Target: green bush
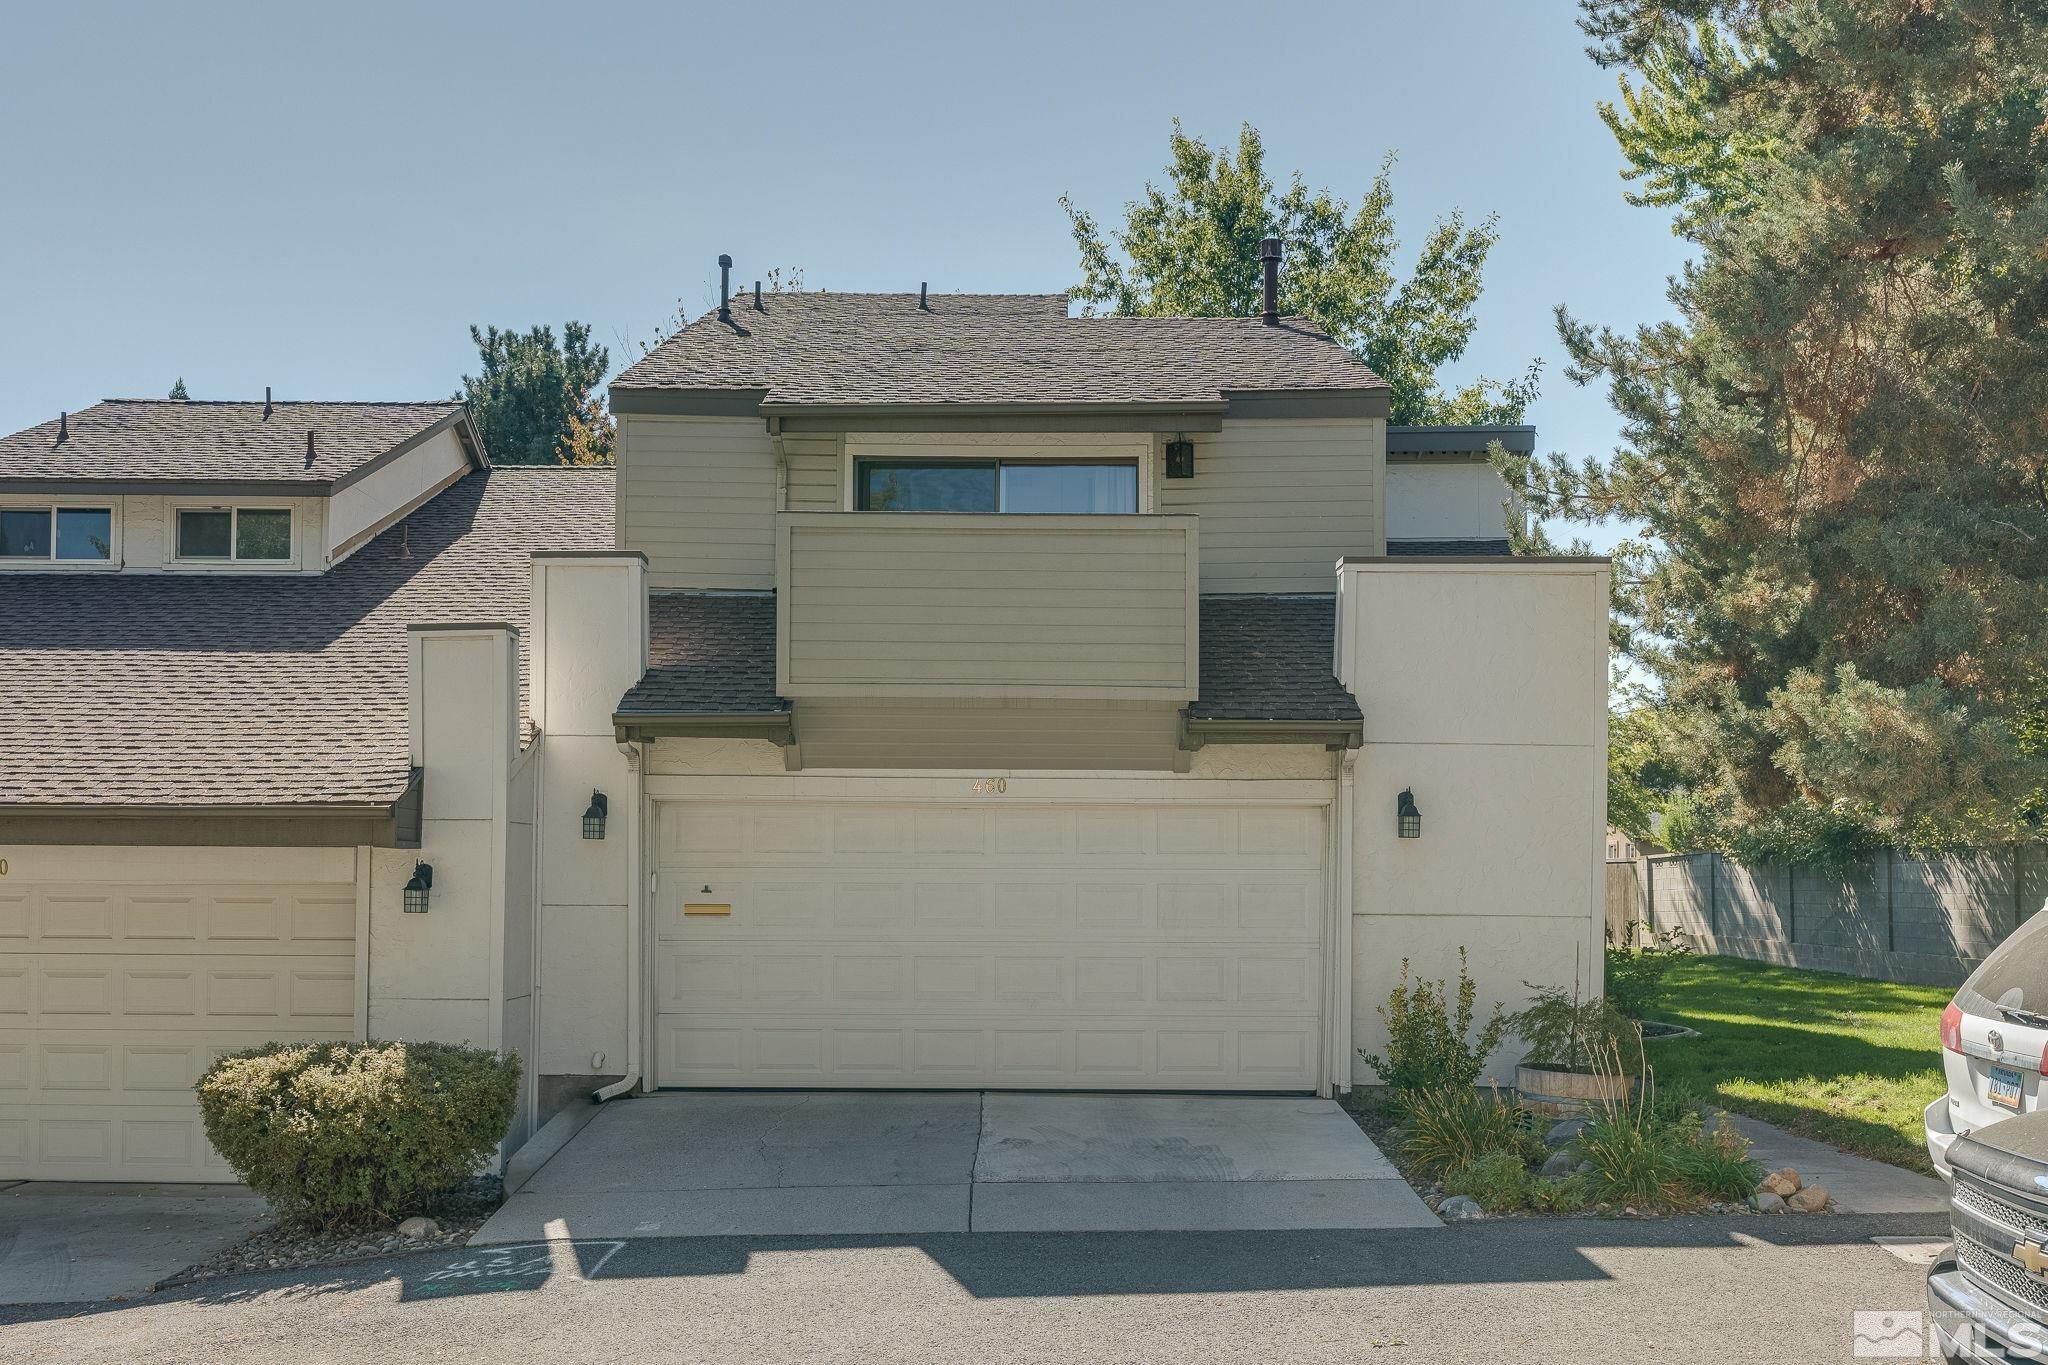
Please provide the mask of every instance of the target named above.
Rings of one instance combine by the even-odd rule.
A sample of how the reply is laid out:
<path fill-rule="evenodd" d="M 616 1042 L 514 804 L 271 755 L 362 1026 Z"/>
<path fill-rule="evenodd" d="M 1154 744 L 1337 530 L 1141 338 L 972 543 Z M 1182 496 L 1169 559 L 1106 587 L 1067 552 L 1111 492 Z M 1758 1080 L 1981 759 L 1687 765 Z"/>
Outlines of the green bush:
<path fill-rule="evenodd" d="M 1498 1094 L 1485 1094 L 1468 1087 L 1442 1088 L 1405 1094 L 1401 1106 L 1407 1118 L 1401 1150 L 1417 1167 L 1432 1174 L 1456 1170 L 1494 1153 L 1510 1154 L 1522 1165 L 1541 1158 L 1544 1149 L 1541 1139 L 1532 1129 L 1529 1116 L 1519 1107 L 1502 1102 Z"/>
<path fill-rule="evenodd" d="M 1684 1110 L 1681 1099 L 1657 1096 L 1652 1085 L 1645 1097 L 1616 1102 L 1595 1112 L 1573 1146 L 1593 1166 L 1586 1181 L 1594 1198 L 1627 1205 L 1688 1208 L 1712 1200 L 1735 1202 L 1746 1198 L 1762 1175 L 1761 1165 L 1748 1157 L 1749 1144 L 1724 1117 L 1712 1133 L 1705 1131 L 1697 1106 Z"/>
<path fill-rule="evenodd" d="M 1490 1212 L 1502 1212 L 1520 1209 L 1528 1203 L 1533 1178 L 1521 1156 L 1511 1151 L 1492 1151 L 1446 1174 L 1443 1187 L 1448 1194 L 1469 1196 Z"/>
<path fill-rule="evenodd" d="M 1384 1057 L 1360 1051 L 1361 1058 L 1395 1091 L 1407 1094 L 1448 1087 L 1469 1087 L 1477 1082 L 1489 1057 L 1498 1049 L 1509 1028 L 1503 1007 L 1496 1002 L 1486 1022 L 1474 1033 L 1476 986 L 1469 975 L 1466 949 L 1460 947 L 1457 997 L 1453 1006 L 1447 980 L 1410 982 L 1410 963 L 1402 960 L 1399 980 L 1379 1011 L 1390 1036 Z"/>
<path fill-rule="evenodd" d="M 1592 1201 L 1586 1178 L 1576 1173 L 1562 1177 L 1537 1177 L 1531 1181 L 1527 1194 L 1527 1205 L 1536 1211 L 1550 1213 L 1566 1213 L 1581 1210 Z"/>
<path fill-rule="evenodd" d="M 1511 1029 L 1528 1043 L 1527 1064 L 1552 1070 L 1591 1074 L 1605 1056 L 1615 1059 L 1627 1075 L 1639 1073 L 1642 1060 L 1639 1030 L 1604 998 L 1585 998 L 1557 987 L 1540 987 L 1524 982 L 1532 993 L 1532 1004 L 1509 1019 Z"/>
<path fill-rule="evenodd" d="M 1682 932 L 1670 929 L 1641 942 L 1642 924 L 1631 922 L 1620 943 L 1613 941 L 1611 929 L 1606 954 L 1605 998 L 1622 1015 L 1631 1020 L 1642 1020 L 1660 997 L 1664 977 L 1691 949 Z"/>
<path fill-rule="evenodd" d="M 269 1201 L 283 1220 L 323 1227 L 384 1223 L 418 1212 L 423 1201 L 463 1184 L 493 1155 L 512 1118 L 520 1071 L 518 1059 L 481 1049 L 432 1042 L 273 1044 L 222 1056 L 196 1085 L 206 1136 L 238 1175 Z"/>

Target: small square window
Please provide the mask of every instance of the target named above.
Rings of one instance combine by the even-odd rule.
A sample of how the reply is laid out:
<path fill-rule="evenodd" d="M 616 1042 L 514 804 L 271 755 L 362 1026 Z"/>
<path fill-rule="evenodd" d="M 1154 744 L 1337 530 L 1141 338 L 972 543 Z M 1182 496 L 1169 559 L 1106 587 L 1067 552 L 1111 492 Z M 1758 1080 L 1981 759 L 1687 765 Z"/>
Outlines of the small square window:
<path fill-rule="evenodd" d="M 56 540 L 55 557 L 60 560 L 85 561 L 108 561 L 111 556 L 112 529 L 111 508 L 61 508 L 56 511 Z"/>
<path fill-rule="evenodd" d="M 46 559 L 50 557 L 52 515 L 48 507 L 29 509 L 0 509 L 0 558 Z"/>
<path fill-rule="evenodd" d="M 241 509 L 236 512 L 235 555 L 236 560 L 275 561 L 289 560 L 291 554 L 291 512 L 287 509 Z"/>
<path fill-rule="evenodd" d="M 178 514 L 178 531 L 177 554 L 180 559 L 230 559 L 233 545 L 233 512 L 228 510 L 207 510 L 181 509 Z"/>

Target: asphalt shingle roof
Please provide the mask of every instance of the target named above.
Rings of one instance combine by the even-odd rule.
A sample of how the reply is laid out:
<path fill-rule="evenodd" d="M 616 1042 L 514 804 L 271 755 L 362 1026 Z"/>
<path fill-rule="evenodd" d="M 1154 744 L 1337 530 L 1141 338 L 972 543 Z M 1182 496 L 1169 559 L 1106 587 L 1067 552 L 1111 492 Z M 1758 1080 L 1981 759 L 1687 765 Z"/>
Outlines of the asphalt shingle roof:
<path fill-rule="evenodd" d="M 1476 539 L 1389 540 L 1387 547 L 1389 556 L 1470 556 L 1491 555 L 1506 556 L 1512 553 L 1511 541 L 1504 537 Z"/>
<path fill-rule="evenodd" d="M 779 714 L 789 710 L 789 703 L 775 695 L 775 655 L 776 631 L 775 597 L 771 594 L 660 593 L 649 597 L 649 670 L 619 701 L 617 711 L 656 714 Z"/>
<path fill-rule="evenodd" d="M 464 410 L 460 402 L 375 403 L 277 402 L 266 420 L 263 403 L 110 399 L 69 415 L 67 435 L 59 442 L 60 422 L 56 419 L 0 439 L 0 479 L 91 479 L 137 481 L 253 481 L 326 485 Z M 307 431 L 314 432 L 313 460 L 307 461 Z"/>
<path fill-rule="evenodd" d="M 1334 596 L 1205 596 L 1201 601 L 1201 694 L 1189 710 L 1196 719 L 1342 721 L 1362 719 L 1357 703 L 1332 675 L 1335 619 Z M 790 705 L 775 694 L 775 600 L 772 594 L 667 593 L 650 599 L 650 669 L 618 703 L 618 711 L 651 714 L 780 714 Z"/>
<path fill-rule="evenodd" d="M 610 548 L 614 532 L 612 471 L 504 468 L 469 475 L 323 575 L 260 576 L 25 573 L 0 576 L 0 805 L 199 806 L 386 804 L 401 795 L 409 779 L 407 625 L 490 620 L 526 625 L 531 588 L 530 551 Z"/>
<path fill-rule="evenodd" d="M 1363 718 L 1355 699 L 1333 675 L 1336 604 L 1334 595 L 1218 595 L 1202 597 L 1200 628 L 1200 696 L 1189 708 L 1190 718 L 1202 720 L 1359 721 Z"/>
<path fill-rule="evenodd" d="M 668 388 L 766 391 L 768 405 L 916 405 L 1074 403 L 1214 403 L 1232 391 L 1378 390 L 1386 383 L 1330 337 L 1297 318 L 1269 327 L 1255 318 L 1068 317 L 1063 295 L 932 295 L 922 309 L 915 294 L 812 294 L 767 295 L 758 313 L 748 299 L 734 302 L 731 324 L 718 322 L 715 310 L 682 329 L 614 381 L 621 391 Z"/>

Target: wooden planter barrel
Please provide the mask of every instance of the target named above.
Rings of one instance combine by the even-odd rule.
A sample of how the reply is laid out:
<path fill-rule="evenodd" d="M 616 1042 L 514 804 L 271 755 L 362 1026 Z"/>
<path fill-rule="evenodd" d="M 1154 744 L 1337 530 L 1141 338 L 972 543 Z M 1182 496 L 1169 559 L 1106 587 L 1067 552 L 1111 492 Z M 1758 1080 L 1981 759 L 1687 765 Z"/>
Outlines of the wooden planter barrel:
<path fill-rule="evenodd" d="M 1574 1115 L 1626 1097 L 1634 1083 L 1628 1077 L 1560 1071 L 1523 1064 L 1517 1067 L 1516 1086 L 1521 1107 L 1536 1113 L 1561 1117 Z"/>

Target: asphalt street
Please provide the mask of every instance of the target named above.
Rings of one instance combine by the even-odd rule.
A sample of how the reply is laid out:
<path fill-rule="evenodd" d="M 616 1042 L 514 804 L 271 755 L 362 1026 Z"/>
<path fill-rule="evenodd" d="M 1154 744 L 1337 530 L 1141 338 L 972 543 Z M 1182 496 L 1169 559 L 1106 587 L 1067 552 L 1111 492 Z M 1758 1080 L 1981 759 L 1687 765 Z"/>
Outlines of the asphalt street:
<path fill-rule="evenodd" d="M 419 1256 L 320 1271 L 207 1281 L 121 1303 L 0 1309 L 0 1360 L 20 1362 L 551 1362 L 1127 1361 L 1196 1365 L 1208 1361 L 1483 1362 L 1823 1362 L 1852 1359 L 1854 1312 L 1912 1312 L 1921 1306 L 1921 1270 L 1871 1242 L 1874 1235 L 1941 1239 L 1939 1217 L 1500 1221 L 1433 1229 L 1219 1234 L 954 1234 L 905 1238 L 716 1238 L 546 1243 Z"/>

